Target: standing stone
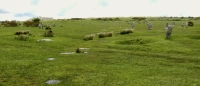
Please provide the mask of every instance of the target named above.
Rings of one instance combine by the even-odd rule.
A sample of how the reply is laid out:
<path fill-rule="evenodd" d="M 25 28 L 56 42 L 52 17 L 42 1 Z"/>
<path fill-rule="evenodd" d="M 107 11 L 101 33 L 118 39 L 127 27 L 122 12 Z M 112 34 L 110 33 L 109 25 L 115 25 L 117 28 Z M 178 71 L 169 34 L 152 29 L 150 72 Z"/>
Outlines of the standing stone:
<path fill-rule="evenodd" d="M 168 23 L 166 23 L 165 28 L 166 30 L 168 27 Z"/>
<path fill-rule="evenodd" d="M 53 23 L 52 26 L 55 27 L 55 23 Z"/>
<path fill-rule="evenodd" d="M 183 27 L 181 28 L 184 28 L 184 24 L 183 21 L 181 26 Z"/>
<path fill-rule="evenodd" d="M 174 26 L 170 25 L 167 27 L 166 34 L 166 39 L 170 39 L 171 37 L 171 35 L 173 27 Z"/>
<path fill-rule="evenodd" d="M 131 22 L 131 29 L 134 29 L 134 22 Z"/>
<path fill-rule="evenodd" d="M 186 29 L 188 26 L 188 22 L 186 22 Z"/>
<path fill-rule="evenodd" d="M 39 23 L 38 27 L 41 28 L 41 23 Z"/>
<path fill-rule="evenodd" d="M 149 22 L 148 24 L 147 22 L 148 28 L 148 30 L 152 30 L 153 27 L 151 22 Z"/>
<path fill-rule="evenodd" d="M 50 27 L 49 23 L 48 22 L 47 27 Z"/>
<path fill-rule="evenodd" d="M 38 27 L 43 29 L 43 27 L 42 23 L 39 23 Z"/>

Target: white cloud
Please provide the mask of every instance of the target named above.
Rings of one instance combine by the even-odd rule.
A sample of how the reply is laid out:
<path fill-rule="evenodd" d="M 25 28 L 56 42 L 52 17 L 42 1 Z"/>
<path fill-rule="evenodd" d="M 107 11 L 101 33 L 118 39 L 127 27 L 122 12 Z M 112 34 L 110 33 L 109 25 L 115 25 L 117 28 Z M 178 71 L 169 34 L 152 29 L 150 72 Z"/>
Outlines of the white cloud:
<path fill-rule="evenodd" d="M 0 4 L 0 9 L 5 12 L 4 13 L 0 13 L 0 19 L 3 20 L 25 20 L 31 18 L 33 15 L 38 16 L 50 17 L 59 18 L 68 18 L 79 17 L 83 18 L 90 17 L 110 17 L 115 16 L 113 17 L 128 16 L 162 16 L 166 15 L 171 16 L 200 16 L 200 12 L 198 12 L 198 10 L 194 10 L 198 8 L 199 8 L 198 2 L 200 1 L 196 0 L 4 0 L 4 2 Z"/>

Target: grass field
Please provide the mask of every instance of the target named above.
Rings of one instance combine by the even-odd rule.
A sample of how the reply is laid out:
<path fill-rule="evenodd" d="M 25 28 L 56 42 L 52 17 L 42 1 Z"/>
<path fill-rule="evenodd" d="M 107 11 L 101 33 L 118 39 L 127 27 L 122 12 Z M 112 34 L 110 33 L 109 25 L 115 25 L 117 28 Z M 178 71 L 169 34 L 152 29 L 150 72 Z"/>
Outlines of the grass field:
<path fill-rule="evenodd" d="M 172 34 L 172 38 L 168 40 L 165 39 L 165 22 L 171 24 L 173 21 L 152 21 L 153 26 L 153 30 L 148 30 L 147 24 L 140 23 L 142 24 L 135 23 L 135 28 L 133 33 L 124 35 L 118 34 L 124 29 L 130 29 L 130 24 L 127 24 L 128 18 L 124 18 L 119 22 L 114 22 L 110 21 L 105 23 L 102 21 L 93 21 L 88 19 L 76 21 L 76 20 L 70 21 L 64 20 L 46 21 L 42 21 L 44 24 L 56 22 L 56 27 L 52 27 L 52 31 L 54 32 L 54 37 L 44 37 L 42 36 L 46 29 L 40 29 L 37 27 L 25 27 L 21 26 L 17 27 L 0 27 L 0 86 L 49 86 L 45 82 L 49 80 L 60 80 L 60 83 L 54 84 L 56 86 L 199 86 L 200 84 L 200 21 L 193 21 L 195 26 L 187 28 L 182 28 L 181 23 L 187 21 L 176 21 Z M 31 35 L 27 41 L 16 40 L 14 33 L 21 30 L 30 30 Z M 77 47 L 90 48 L 87 54 L 80 53 L 63 55 L 62 52 L 75 52 Z M 97 33 L 104 32 L 110 32 L 113 31 L 113 37 L 99 38 Z M 83 39 L 85 35 L 96 34 L 93 40 L 85 41 Z M 54 41 L 49 42 L 37 42 L 38 39 L 42 39 L 45 38 L 49 38 Z M 46 60 L 49 58 L 55 58 L 55 60 Z M 120 29 L 120 23 L 122 26 Z"/>

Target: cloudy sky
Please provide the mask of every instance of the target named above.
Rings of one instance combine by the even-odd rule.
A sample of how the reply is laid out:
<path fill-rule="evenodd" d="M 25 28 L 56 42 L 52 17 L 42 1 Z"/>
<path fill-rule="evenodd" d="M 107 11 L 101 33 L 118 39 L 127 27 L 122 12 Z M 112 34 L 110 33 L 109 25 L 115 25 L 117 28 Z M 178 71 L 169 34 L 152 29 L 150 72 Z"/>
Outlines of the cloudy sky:
<path fill-rule="evenodd" d="M 77 17 L 81 18 L 96 17 L 124 17 L 145 16 L 182 16 L 189 17 L 187 16 L 199 17 L 200 15 L 200 10 L 199 12 L 200 5 L 199 0 L 2 0 L 0 4 L 0 21 L 5 20 L 26 20 L 35 17 L 39 16 L 46 17 L 52 17 L 56 19 L 65 18 L 73 18 Z"/>

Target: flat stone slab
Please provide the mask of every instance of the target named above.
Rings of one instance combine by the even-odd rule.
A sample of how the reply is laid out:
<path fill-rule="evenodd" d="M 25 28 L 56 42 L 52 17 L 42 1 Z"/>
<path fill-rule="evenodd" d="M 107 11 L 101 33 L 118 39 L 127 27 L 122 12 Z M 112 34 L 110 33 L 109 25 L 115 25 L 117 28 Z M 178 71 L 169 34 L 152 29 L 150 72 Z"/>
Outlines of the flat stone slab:
<path fill-rule="evenodd" d="M 84 52 L 82 53 L 87 54 L 89 52 Z"/>
<path fill-rule="evenodd" d="M 63 53 L 59 53 L 62 54 L 76 54 L 76 52 L 61 52 Z M 88 54 L 88 52 L 83 52 L 83 54 Z"/>
<path fill-rule="evenodd" d="M 36 41 L 40 42 L 49 42 L 53 40 L 50 39 L 41 39 Z"/>
<path fill-rule="evenodd" d="M 90 48 L 80 48 L 78 49 L 85 50 Z"/>
<path fill-rule="evenodd" d="M 63 53 L 59 53 L 62 54 L 75 54 L 75 52 L 61 52 Z"/>
<path fill-rule="evenodd" d="M 49 80 L 44 83 L 48 84 L 56 84 L 60 82 L 59 80 Z"/>
<path fill-rule="evenodd" d="M 54 60 L 56 58 L 49 58 L 46 60 Z"/>

